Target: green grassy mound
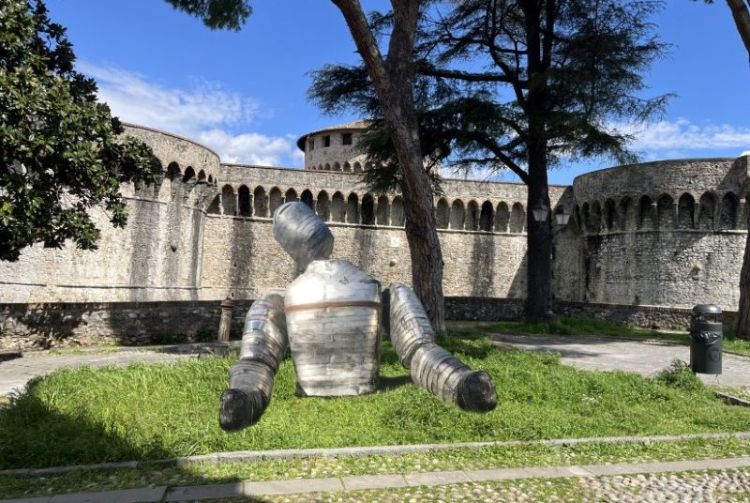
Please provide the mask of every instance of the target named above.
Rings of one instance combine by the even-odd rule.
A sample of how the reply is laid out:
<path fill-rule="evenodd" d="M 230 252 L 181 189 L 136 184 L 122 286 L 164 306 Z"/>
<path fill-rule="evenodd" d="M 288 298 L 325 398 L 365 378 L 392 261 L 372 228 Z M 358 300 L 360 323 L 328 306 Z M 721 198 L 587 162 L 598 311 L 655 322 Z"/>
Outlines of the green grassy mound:
<path fill-rule="evenodd" d="M 218 427 L 218 397 L 226 385 L 228 369 L 234 360 L 209 358 L 187 361 L 174 365 L 137 365 L 126 368 L 82 369 L 58 372 L 32 383 L 27 393 L 13 399 L 0 413 L 0 468 L 33 467 L 138 459 L 152 459 L 232 450 L 350 446 L 363 445 L 522 439 L 749 430 L 750 409 L 723 405 L 704 387 L 671 386 L 668 380 L 649 380 L 634 374 L 589 372 L 561 365 L 557 356 L 494 348 L 487 339 L 471 332 L 456 332 L 442 343 L 472 367 L 490 372 L 499 394 L 499 407 L 484 415 L 463 412 L 442 402 L 411 384 L 391 348 L 384 343 L 381 369 L 383 390 L 369 396 L 328 399 L 294 397 L 295 377 L 291 360 L 284 362 L 277 376 L 272 402 L 260 423 L 240 433 L 227 434 Z"/>

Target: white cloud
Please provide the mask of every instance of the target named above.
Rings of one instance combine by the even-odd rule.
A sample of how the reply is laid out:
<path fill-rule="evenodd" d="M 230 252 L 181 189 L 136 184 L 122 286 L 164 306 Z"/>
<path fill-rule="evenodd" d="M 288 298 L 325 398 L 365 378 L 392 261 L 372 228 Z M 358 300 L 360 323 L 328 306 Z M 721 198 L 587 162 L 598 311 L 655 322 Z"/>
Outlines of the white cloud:
<path fill-rule="evenodd" d="M 732 155 L 736 155 L 750 147 L 750 127 L 740 127 L 727 124 L 717 124 L 697 125 L 686 119 L 682 118 L 675 121 L 661 121 L 653 123 L 618 125 L 614 125 L 615 129 L 635 136 L 635 140 L 631 146 L 635 150 L 644 152 L 649 156 L 654 155 L 656 150 L 662 154 L 675 154 L 690 155 L 691 151 L 702 150 L 724 150 L 737 151 Z"/>
<path fill-rule="evenodd" d="M 247 133 L 232 135 L 220 129 L 212 129 L 200 132 L 196 140 L 209 146 L 218 152 L 223 162 L 254 164 L 272 166 L 280 165 L 290 158 L 297 160 L 296 152 L 303 153 L 295 147 L 288 137 L 271 137 L 257 133 Z M 289 152 L 292 147 L 295 152 Z"/>
<path fill-rule="evenodd" d="M 291 136 L 275 137 L 253 132 L 234 134 L 228 130 L 250 125 L 260 112 L 260 106 L 255 100 L 225 89 L 219 84 L 206 81 L 197 81 L 188 89 L 170 88 L 152 81 L 140 74 L 113 67 L 79 63 L 78 69 L 96 79 L 99 90 L 99 98 L 110 106 L 114 114 L 124 121 L 161 129 L 183 135 L 205 144 L 218 152 L 224 162 L 273 165 L 301 165 L 299 152 Z"/>

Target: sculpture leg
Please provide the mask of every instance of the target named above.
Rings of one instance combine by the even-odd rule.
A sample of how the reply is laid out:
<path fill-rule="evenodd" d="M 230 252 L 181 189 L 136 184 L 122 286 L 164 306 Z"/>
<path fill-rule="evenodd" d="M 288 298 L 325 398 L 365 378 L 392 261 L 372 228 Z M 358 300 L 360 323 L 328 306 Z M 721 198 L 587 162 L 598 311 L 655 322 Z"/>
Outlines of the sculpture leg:
<path fill-rule="evenodd" d="M 229 371 L 229 388 L 222 394 L 219 417 L 221 427 L 228 431 L 240 430 L 257 422 L 269 404 L 275 375 L 287 349 L 288 344 L 282 295 L 273 293 L 264 295 L 253 303 L 246 316 L 239 361 Z"/>
<path fill-rule="evenodd" d="M 389 321 L 390 338 L 401 362 L 410 372 L 414 382 L 445 401 L 456 405 L 465 410 L 480 412 L 486 412 L 494 409 L 497 403 L 497 396 L 493 385 L 488 374 L 482 371 L 473 371 L 450 353 L 435 343 L 435 335 L 423 306 L 412 290 L 403 284 L 395 283 L 388 287 Z"/>

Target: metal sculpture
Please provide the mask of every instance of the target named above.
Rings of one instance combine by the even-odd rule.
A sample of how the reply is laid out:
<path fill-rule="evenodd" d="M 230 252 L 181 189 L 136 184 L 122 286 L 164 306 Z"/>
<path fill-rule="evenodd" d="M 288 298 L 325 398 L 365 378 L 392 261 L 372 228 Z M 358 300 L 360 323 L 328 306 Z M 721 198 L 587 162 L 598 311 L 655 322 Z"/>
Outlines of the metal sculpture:
<path fill-rule="evenodd" d="M 303 396 L 339 396 L 369 393 L 377 390 L 380 331 L 388 332 L 402 365 L 410 371 L 414 383 L 447 402 L 469 411 L 484 412 L 495 409 L 497 397 L 489 375 L 485 372 L 472 370 L 435 342 L 435 336 L 423 306 L 411 289 L 401 283 L 394 283 L 382 293 L 378 282 L 346 260 L 329 260 L 333 247 L 333 236 L 325 223 L 304 202 L 282 204 L 273 215 L 273 236 L 303 272 L 288 288 L 285 294 L 269 293 L 256 300 L 247 313 L 239 361 L 230 369 L 229 388 L 221 395 L 220 426 L 227 431 L 239 430 L 258 422 L 269 403 L 276 372 L 289 344 L 297 376 L 297 394 Z"/>

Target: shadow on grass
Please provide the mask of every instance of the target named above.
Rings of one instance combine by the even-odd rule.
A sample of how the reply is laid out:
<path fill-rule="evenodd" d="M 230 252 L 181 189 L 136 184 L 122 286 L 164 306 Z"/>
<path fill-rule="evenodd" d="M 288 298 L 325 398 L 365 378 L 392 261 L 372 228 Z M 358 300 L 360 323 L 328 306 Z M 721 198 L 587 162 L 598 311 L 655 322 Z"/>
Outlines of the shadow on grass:
<path fill-rule="evenodd" d="M 159 458 L 167 457 L 171 454 L 157 442 L 152 443 L 147 454 L 140 448 L 136 448 L 124 437 L 113 431 L 109 431 L 102 425 L 91 422 L 84 417 L 60 413 L 54 410 L 33 393 L 40 379 L 36 378 L 28 383 L 27 391 L 11 396 L 9 403 L 0 413 L 2 417 L 0 432 L 0 469 L 7 469 L 38 466 L 39 452 L 45 452 L 45 466 L 68 465 L 71 459 L 77 459 L 82 463 L 118 461 L 124 459 L 142 459 L 144 455 Z M 97 453 L 97 460 L 90 459 L 92 451 Z M 19 433 L 25 431 L 34 431 L 33 435 Z"/>
<path fill-rule="evenodd" d="M 393 377 L 380 375 L 378 379 L 378 391 L 384 392 L 385 391 L 391 391 L 401 387 L 413 383 L 410 375 L 397 376 Z"/>
<path fill-rule="evenodd" d="M 38 461 L 32 461 L 41 452 L 45 452 L 45 466 L 39 468 L 113 462 L 130 460 L 166 459 L 176 457 L 176 453 L 164 448 L 158 441 L 152 441 L 147 449 L 135 446 L 124 436 L 80 416 L 58 413 L 44 403 L 33 393 L 39 378 L 29 383 L 26 393 L 12 395 L 8 406 L 0 410 L 3 426 L 0 430 L 0 469 L 5 470 L 21 467 L 34 467 Z M 147 464 L 137 469 L 127 468 L 131 475 L 120 479 L 123 469 L 105 469 L 95 470 L 79 469 L 57 474 L 11 475 L 0 474 L 0 499 L 81 492 L 95 492 L 149 486 L 149 472 L 157 476 L 165 469 L 170 470 L 182 479 L 182 486 L 186 478 L 192 484 L 206 485 L 243 482 L 239 477 L 198 475 L 187 466 L 181 467 L 171 464 Z M 255 497 L 243 497 L 230 501 L 263 502 L 268 500 Z M 18 435 L 19 428 L 34 431 L 35 435 Z M 57 478 L 60 489 L 51 493 L 47 489 L 50 484 L 54 487 Z M 90 459 L 91 453 L 96 453 L 97 460 Z M 114 480 L 123 480 L 119 486 Z M 43 490 L 37 487 L 46 484 Z"/>

